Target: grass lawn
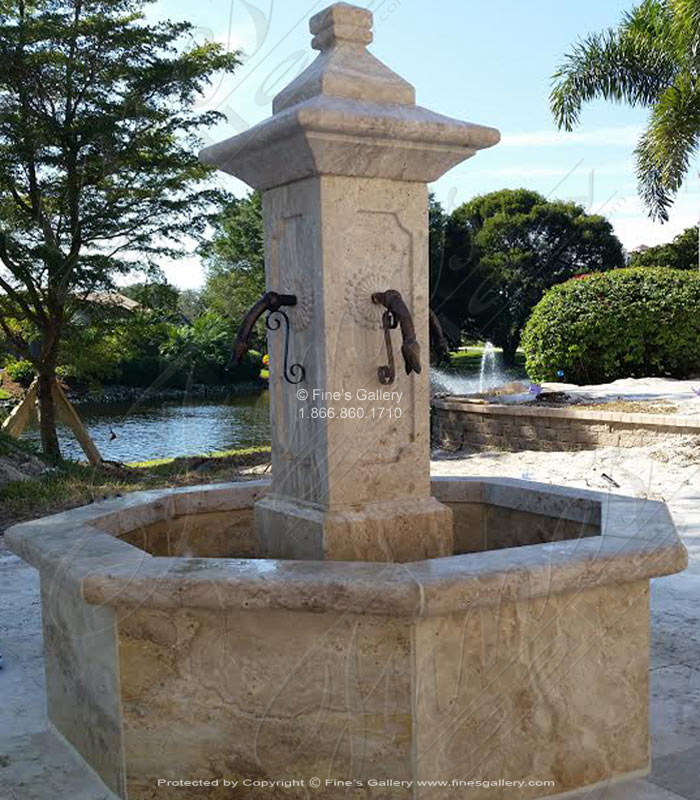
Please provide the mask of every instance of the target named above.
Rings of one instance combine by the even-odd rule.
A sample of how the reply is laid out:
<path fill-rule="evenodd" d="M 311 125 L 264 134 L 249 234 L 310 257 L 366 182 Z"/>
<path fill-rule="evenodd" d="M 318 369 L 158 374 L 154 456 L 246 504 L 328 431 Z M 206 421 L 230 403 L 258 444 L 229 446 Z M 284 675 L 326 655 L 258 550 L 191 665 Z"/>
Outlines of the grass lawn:
<path fill-rule="evenodd" d="M 242 468 L 263 464 L 269 461 L 270 447 L 255 447 L 212 453 L 200 456 L 133 463 L 117 467 L 112 466 L 94 467 L 65 460 L 37 478 L 0 484 L 0 532 L 18 521 L 35 518 L 133 491 L 226 481 L 240 477 Z M 0 456 L 7 455 L 10 448 L 32 453 L 25 444 L 3 437 L 0 441 Z"/>

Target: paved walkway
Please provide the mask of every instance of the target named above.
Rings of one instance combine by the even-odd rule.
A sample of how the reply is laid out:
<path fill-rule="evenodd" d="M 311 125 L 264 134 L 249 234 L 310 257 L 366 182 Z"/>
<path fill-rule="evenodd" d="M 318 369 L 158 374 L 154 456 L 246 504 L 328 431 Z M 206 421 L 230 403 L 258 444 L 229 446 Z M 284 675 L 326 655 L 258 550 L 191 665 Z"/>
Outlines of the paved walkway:
<path fill-rule="evenodd" d="M 676 491 L 665 494 L 680 533 L 690 552 L 690 568 L 682 574 L 652 581 L 652 691 L 651 708 L 653 763 L 650 778 L 613 786 L 601 787 L 571 796 L 575 800 L 700 800 L 700 471 L 696 481 L 694 468 Z M 38 579 L 35 571 L 7 552 L 0 538 L 0 649 L 5 667 L 0 671 L 0 800 L 112 800 L 113 796 L 75 759 L 70 750 L 47 730 L 44 711 L 44 688 Z M 494 468 L 492 456 L 476 456 L 469 459 L 435 464 L 435 473 L 481 474 L 478 468 L 489 457 Z M 517 465 L 518 454 L 509 454 L 508 465 Z M 545 454 L 562 459 L 566 454 Z"/>
<path fill-rule="evenodd" d="M 3 658 L 3 667 L 0 671 L 0 800 L 110 800 L 114 797 L 73 755 L 67 746 L 47 730 L 44 703 L 45 690 L 41 633 L 41 616 L 38 573 L 8 552 L 0 537 L 0 652 Z"/>

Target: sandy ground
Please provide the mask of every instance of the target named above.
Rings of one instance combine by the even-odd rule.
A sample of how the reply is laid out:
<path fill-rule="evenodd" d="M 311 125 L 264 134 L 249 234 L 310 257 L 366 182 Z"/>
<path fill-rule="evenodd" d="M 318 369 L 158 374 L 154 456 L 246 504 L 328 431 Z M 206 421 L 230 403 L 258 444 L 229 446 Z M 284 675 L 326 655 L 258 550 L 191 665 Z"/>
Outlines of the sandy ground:
<path fill-rule="evenodd" d="M 679 531 L 690 553 L 690 567 L 685 573 L 652 581 L 652 687 L 651 706 L 653 765 L 649 779 L 602 787 L 569 796 L 570 800 L 700 800 L 700 487 L 700 439 L 673 440 L 666 445 L 635 449 L 572 452 L 473 453 L 436 453 L 431 467 L 435 475 L 502 475 L 664 499 L 669 505 Z M 0 678 L 0 800 L 101 800 L 111 797 L 102 786 L 47 729 L 44 708 L 44 685 L 37 573 L 5 550 L 0 539 L 0 650 L 5 658 Z"/>
<path fill-rule="evenodd" d="M 433 456 L 432 473 L 443 475 L 494 475 L 563 484 L 584 488 L 614 490 L 626 494 L 670 501 L 686 488 L 694 484 L 700 485 L 700 437 L 683 437 L 673 436 L 668 441 L 641 448 L 619 448 L 613 447 L 573 452 L 548 452 L 530 451 L 507 453 L 497 451 L 478 453 L 436 451 Z"/>
<path fill-rule="evenodd" d="M 565 392 L 578 401 L 590 401 L 607 402 L 621 400 L 652 402 L 665 401 L 676 408 L 676 413 L 686 416 L 700 416 L 700 379 L 686 380 L 678 380 L 663 378 L 619 379 L 613 383 L 588 386 L 580 386 L 562 383 L 547 383 L 543 385 L 546 390 Z"/>

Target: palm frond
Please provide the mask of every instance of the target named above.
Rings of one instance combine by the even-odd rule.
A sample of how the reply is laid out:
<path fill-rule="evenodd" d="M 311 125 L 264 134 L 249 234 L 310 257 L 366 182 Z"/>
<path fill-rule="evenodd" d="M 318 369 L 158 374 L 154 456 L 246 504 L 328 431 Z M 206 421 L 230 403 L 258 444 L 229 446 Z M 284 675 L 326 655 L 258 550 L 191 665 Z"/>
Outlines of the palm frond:
<path fill-rule="evenodd" d="M 676 67 L 665 38 L 649 36 L 640 26 L 630 23 L 620 29 L 591 35 L 575 45 L 553 77 L 553 86 L 550 96 L 550 106 L 558 127 L 570 131 L 578 123 L 581 109 L 585 102 L 598 98 L 628 103 L 633 106 L 651 106 L 673 80 Z"/>
<path fill-rule="evenodd" d="M 622 30 L 649 38 L 662 39 L 668 41 L 672 37 L 673 21 L 673 14 L 668 2 L 664 0 L 643 0 L 643 2 L 624 14 L 621 26 Z"/>
<path fill-rule="evenodd" d="M 654 108 L 649 125 L 635 150 L 639 193 L 653 218 L 663 221 L 668 220 L 668 211 L 681 187 L 692 158 L 700 146 L 700 92 L 694 77 L 685 73 L 677 79 L 676 83 L 662 94 Z"/>
<path fill-rule="evenodd" d="M 697 71 L 700 66 L 700 0 L 669 0 L 669 5 L 672 12 L 673 30 L 679 53 L 687 62 L 688 69 Z"/>

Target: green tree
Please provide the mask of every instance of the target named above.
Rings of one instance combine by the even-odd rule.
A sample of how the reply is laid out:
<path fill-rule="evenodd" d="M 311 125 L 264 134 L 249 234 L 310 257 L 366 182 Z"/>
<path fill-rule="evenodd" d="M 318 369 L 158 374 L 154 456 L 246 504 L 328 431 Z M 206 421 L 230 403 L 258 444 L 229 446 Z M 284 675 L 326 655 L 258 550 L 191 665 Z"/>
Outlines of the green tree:
<path fill-rule="evenodd" d="M 430 349 L 431 363 L 438 365 L 444 363 L 449 363 L 450 358 L 449 347 L 450 342 L 458 343 L 460 331 L 452 326 L 451 317 L 447 314 L 434 311 L 436 297 L 430 296 L 430 315 Z M 439 275 L 444 267 L 445 243 L 445 236 L 446 226 L 449 218 L 439 201 L 430 192 L 429 197 L 429 254 L 430 276 Z"/>
<path fill-rule="evenodd" d="M 697 0 L 646 0 L 625 14 L 618 28 L 589 35 L 573 47 L 553 77 L 551 108 L 558 127 L 570 130 L 579 123 L 581 110 L 584 103 L 596 98 L 651 109 L 650 120 L 635 150 L 639 192 L 651 216 L 663 220 L 668 220 L 668 210 L 687 173 L 690 161 L 698 147 L 700 131 L 700 5 Z"/>
<path fill-rule="evenodd" d="M 159 313 L 163 318 L 170 317 L 175 317 L 179 315 L 180 292 L 177 288 L 166 281 L 152 281 L 135 283 L 119 288 L 120 293 L 133 300 L 146 309 Z"/>
<path fill-rule="evenodd" d="M 202 249 L 207 273 L 202 298 L 206 308 L 228 321 L 232 335 L 249 309 L 265 291 L 264 255 L 264 240 L 261 197 L 257 191 L 245 197 L 235 199 L 226 206 L 219 219 L 217 232 L 209 243 Z M 265 335 L 260 331 L 253 341 L 256 347 L 265 347 Z"/>
<path fill-rule="evenodd" d="M 431 263 L 431 280 L 432 306 L 442 319 L 450 320 L 445 330 L 454 339 L 452 332 L 458 331 L 487 340 L 502 348 L 506 365 L 513 363 L 523 327 L 531 311 L 547 288 L 578 274 L 617 268 L 624 265 L 622 246 L 604 217 L 586 214 L 582 207 L 573 203 L 549 201 L 535 192 L 523 189 L 511 190 L 506 189 L 477 197 L 455 210 L 444 222 L 444 251 L 438 263 Z"/>
<path fill-rule="evenodd" d="M 238 56 L 226 53 L 216 44 L 191 45 L 192 25 L 167 21 L 147 25 L 142 13 L 144 0 L 7 0 L 0 8 L 0 288 L 3 292 L 0 327 L 17 350 L 32 361 L 38 373 L 42 445 L 48 455 L 59 456 L 51 389 L 65 328 L 72 316 L 72 304 L 93 291 L 112 287 L 114 276 L 131 272 L 137 263 L 155 273 L 157 255 L 181 256 L 187 237 L 198 237 L 205 229 L 213 202 L 220 202 L 220 193 L 208 187 L 209 169 L 197 162 L 197 130 L 218 120 L 218 114 L 197 112 L 194 107 L 215 71 L 233 71 Z M 13 325 L 12 319 L 26 320 L 36 334 L 35 344 Z"/>
<path fill-rule="evenodd" d="M 127 385 L 148 386 L 161 375 L 166 366 L 160 355 L 160 348 L 175 335 L 176 327 L 160 309 L 155 310 L 143 305 L 133 310 L 127 310 L 116 307 L 90 307 L 88 316 L 81 325 L 76 322 L 66 326 L 61 344 L 57 368 L 60 375 L 65 378 L 92 383 L 123 383 Z"/>
<path fill-rule="evenodd" d="M 675 237 L 672 242 L 649 248 L 641 252 L 632 253 L 630 259 L 630 267 L 670 267 L 675 269 L 692 270 L 698 270 L 698 227 L 691 227 Z"/>
<path fill-rule="evenodd" d="M 189 321 L 193 322 L 205 311 L 205 307 L 201 291 L 197 289 L 184 289 L 179 292 L 178 309 L 181 315 Z"/>
<path fill-rule="evenodd" d="M 447 214 L 440 203 L 431 192 L 429 199 L 429 252 L 430 308 L 438 319 L 444 335 L 454 348 L 459 345 L 465 321 L 465 276 L 470 273 L 467 264 L 471 255 L 471 236 L 468 228 L 458 223 L 452 215 Z"/>
<path fill-rule="evenodd" d="M 213 311 L 208 311 L 198 317 L 192 325 L 184 326 L 174 329 L 172 336 L 161 347 L 160 352 L 163 357 L 186 373 L 192 382 L 218 385 L 258 379 L 261 365 L 261 357 L 257 351 L 250 350 L 240 365 L 232 365 L 227 369 L 230 356 L 232 340 L 230 326 L 225 318 Z"/>

